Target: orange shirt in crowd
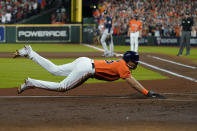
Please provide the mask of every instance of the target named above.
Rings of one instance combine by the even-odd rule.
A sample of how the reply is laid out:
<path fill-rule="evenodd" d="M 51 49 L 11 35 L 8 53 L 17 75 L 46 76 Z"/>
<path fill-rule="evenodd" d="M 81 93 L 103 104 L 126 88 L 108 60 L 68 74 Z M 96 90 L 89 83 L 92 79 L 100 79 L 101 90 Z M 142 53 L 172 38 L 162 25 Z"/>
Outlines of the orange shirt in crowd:
<path fill-rule="evenodd" d="M 175 32 L 177 37 L 181 36 L 180 35 L 180 31 L 181 32 L 180 28 L 177 24 L 175 27 Z"/>
<path fill-rule="evenodd" d="M 120 78 L 124 78 L 123 79 L 130 77 L 131 74 L 129 69 L 126 63 L 123 59 L 119 60 L 94 60 L 95 68 L 95 73 L 94 77 L 97 79 L 101 80 L 112 81 L 116 80 Z"/>
<path fill-rule="evenodd" d="M 114 27 L 113 30 L 113 34 L 115 35 L 119 35 L 119 33 L 118 28 Z"/>
<path fill-rule="evenodd" d="M 135 32 L 141 30 L 142 28 L 142 22 L 138 20 L 137 20 L 134 19 L 130 20 L 129 24 L 130 30 L 131 32 Z"/>
<path fill-rule="evenodd" d="M 104 7 L 100 7 L 99 10 L 101 14 L 104 12 L 105 8 Z"/>
<path fill-rule="evenodd" d="M 45 8 L 46 2 L 45 0 L 42 0 L 41 7 L 43 10 Z"/>
<path fill-rule="evenodd" d="M 99 17 L 100 15 L 99 11 L 97 10 L 96 9 L 93 13 L 94 18 L 95 17 Z"/>
<path fill-rule="evenodd" d="M 20 4 L 20 2 L 16 1 L 15 4 L 17 6 L 21 5 Z"/>

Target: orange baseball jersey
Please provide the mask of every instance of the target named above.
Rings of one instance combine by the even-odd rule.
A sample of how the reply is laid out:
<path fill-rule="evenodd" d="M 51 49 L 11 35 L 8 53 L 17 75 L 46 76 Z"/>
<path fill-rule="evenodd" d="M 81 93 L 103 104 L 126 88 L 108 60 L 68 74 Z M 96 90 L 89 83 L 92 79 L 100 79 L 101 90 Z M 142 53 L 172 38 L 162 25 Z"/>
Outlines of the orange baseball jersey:
<path fill-rule="evenodd" d="M 126 78 L 130 77 L 131 73 L 125 61 L 123 60 L 94 60 L 95 68 L 95 73 L 94 77 L 97 79 L 101 80 L 112 81 L 116 80 L 120 78 Z"/>
<path fill-rule="evenodd" d="M 130 31 L 133 32 L 138 31 L 142 29 L 142 25 L 141 21 L 137 20 L 137 22 L 135 19 L 131 19 L 133 20 L 130 20 L 129 24 L 130 28 Z"/>

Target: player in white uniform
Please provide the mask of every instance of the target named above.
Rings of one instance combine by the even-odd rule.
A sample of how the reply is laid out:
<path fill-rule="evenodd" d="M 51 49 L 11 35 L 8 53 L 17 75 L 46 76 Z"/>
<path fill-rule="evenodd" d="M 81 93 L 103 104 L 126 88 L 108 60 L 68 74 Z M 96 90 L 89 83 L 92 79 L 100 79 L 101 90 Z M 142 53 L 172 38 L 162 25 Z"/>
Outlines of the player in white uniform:
<path fill-rule="evenodd" d="M 130 29 L 129 27 L 128 36 L 130 36 L 130 50 L 133 51 L 138 52 L 138 39 L 141 33 L 142 25 L 141 21 L 139 20 L 138 19 L 138 15 L 135 15 L 135 18 L 132 18 L 129 23 Z"/>
<path fill-rule="evenodd" d="M 58 91 L 66 91 L 74 88 L 77 87 L 87 80 L 90 77 L 101 80 L 113 81 L 122 78 L 126 80 L 129 84 L 130 85 L 138 91 L 145 95 L 145 96 L 153 98 L 165 98 L 165 97 L 157 93 L 155 93 L 144 88 L 131 74 L 130 69 L 132 70 L 136 69 L 139 60 L 139 56 L 136 52 L 128 51 L 124 54 L 122 59 L 115 61 L 97 60 L 93 60 L 89 58 L 85 57 L 81 57 L 70 63 L 62 65 L 56 65 L 47 59 L 46 59 L 38 54 L 34 51 L 32 49 L 30 45 L 28 45 L 23 48 L 19 50 L 18 49 L 13 57 L 24 56 L 34 61 L 40 65 L 52 74 L 54 75 L 63 76 L 67 76 L 67 78 L 60 82 L 54 82 L 39 80 L 28 78 L 26 79 L 24 84 L 23 84 L 18 88 L 18 92 L 19 94 L 28 89 L 32 87 L 35 87 L 49 90 Z"/>
<path fill-rule="evenodd" d="M 104 24 L 105 28 L 101 38 L 101 43 L 104 49 L 104 56 L 107 57 L 112 57 L 114 54 L 114 46 L 113 39 L 112 34 L 113 36 L 112 22 L 112 18 L 108 16 L 107 17 L 107 13 L 105 10 L 104 14 L 104 18 L 105 18 Z M 109 37 L 110 37 L 110 41 L 109 46 L 110 50 L 108 50 L 106 42 L 106 38 Z"/>

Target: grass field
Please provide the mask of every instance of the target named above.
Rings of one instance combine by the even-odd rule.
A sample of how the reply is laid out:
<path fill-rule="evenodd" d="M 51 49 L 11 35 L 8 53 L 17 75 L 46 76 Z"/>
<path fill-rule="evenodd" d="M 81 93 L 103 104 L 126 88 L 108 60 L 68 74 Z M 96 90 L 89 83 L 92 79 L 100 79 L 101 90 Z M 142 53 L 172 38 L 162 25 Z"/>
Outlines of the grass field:
<path fill-rule="evenodd" d="M 76 44 L 31 44 L 32 48 L 34 48 L 35 51 L 42 52 L 96 52 L 94 51 L 98 52 L 97 50 L 90 48 L 88 48 L 82 45 Z M 154 53 L 159 53 L 173 55 L 177 55 L 178 51 L 179 51 L 179 47 L 177 46 L 168 47 L 164 46 L 140 46 L 139 48 L 139 52 Z M 0 52 L 12 52 L 16 50 L 17 49 L 21 48 L 26 44 L 0 44 Z M 197 62 L 197 48 L 195 47 L 191 47 L 191 52 L 190 56 L 184 56 L 185 52 L 185 48 L 183 54 L 182 58 L 183 57 L 186 57 L 194 59 L 195 62 Z M 130 49 L 130 47 L 128 46 L 115 46 L 115 52 L 124 52 Z M 102 48 L 102 46 L 98 46 L 101 48 Z"/>
<path fill-rule="evenodd" d="M 176 56 L 178 54 L 179 48 L 180 47 L 175 46 L 177 47 L 173 47 L 157 46 L 140 46 L 139 48 L 139 52 L 150 53 L 158 53 L 171 55 Z M 197 61 L 197 49 L 196 47 L 192 48 L 191 46 L 190 55 L 188 56 L 183 56 L 187 53 L 185 53 L 186 51 L 184 48 L 183 55 L 182 57 L 185 57 L 190 58 L 195 60 L 193 61 Z M 129 47 L 127 46 L 115 46 L 115 51 L 125 51 L 129 49 Z"/>
<path fill-rule="evenodd" d="M 32 61 L 24 58 L 25 59 L 14 59 L 4 58 L 0 58 L 0 71 L 1 69 L 0 78 L 0 88 L 10 88 L 15 87 L 19 85 L 23 82 L 25 78 L 30 77 L 35 79 L 39 79 L 49 81 L 53 81 L 55 82 L 63 80 L 66 77 L 58 76 L 54 76 L 49 73 L 44 69 L 40 66 Z M 133 75 L 139 80 L 147 80 L 160 79 L 164 79 L 167 77 L 162 76 L 159 74 L 152 71 L 146 69 L 140 66 L 135 70 L 137 71 L 133 71 Z M 75 59 L 49 59 L 56 64 L 60 65 L 65 63 L 73 61 Z M 90 79 L 86 82 L 89 83 L 94 83 L 105 82 L 94 79 Z M 122 81 L 124 80 L 120 80 L 118 81 Z"/>
<path fill-rule="evenodd" d="M 40 52 L 95 52 L 96 50 L 94 49 L 88 48 L 82 45 L 76 44 L 31 44 L 32 47 L 35 51 Z M 24 47 L 25 44 L 0 44 L 0 52 L 12 52 L 23 47 Z"/>
<path fill-rule="evenodd" d="M 54 76 L 50 74 L 44 69 L 32 61 L 24 58 L 18 59 L 0 58 L 0 88 L 9 88 L 16 87 L 22 83 L 23 83 L 24 79 L 28 77 L 35 78 L 33 79 L 38 79 L 50 81 L 60 81 L 64 79 L 66 77 Z M 98 51 L 84 46 L 82 45 L 73 45 L 67 44 L 69 45 L 57 44 L 32 44 L 32 46 L 35 51 L 42 52 L 96 52 Z M 140 66 L 133 72 L 134 77 L 138 80 L 148 80 L 161 79 L 165 79 L 168 78 L 157 73 L 144 68 Z M 178 47 L 153 47 L 143 46 L 139 48 L 139 52 L 153 52 L 167 54 L 172 55 L 176 55 L 178 51 Z M 17 49 L 23 47 L 23 44 L 1 44 L 0 47 L 0 52 L 13 52 Z M 73 61 L 75 59 L 49 59 L 58 65 Z M 187 57 L 193 59 L 196 63 L 197 61 L 197 48 L 192 48 L 191 51 L 191 55 Z M 129 49 L 129 46 L 115 46 L 115 51 L 118 52 L 123 52 Z M 93 83 L 104 82 L 93 79 L 90 79 L 86 82 L 89 83 Z M 187 56 L 182 56 L 185 57 Z"/>

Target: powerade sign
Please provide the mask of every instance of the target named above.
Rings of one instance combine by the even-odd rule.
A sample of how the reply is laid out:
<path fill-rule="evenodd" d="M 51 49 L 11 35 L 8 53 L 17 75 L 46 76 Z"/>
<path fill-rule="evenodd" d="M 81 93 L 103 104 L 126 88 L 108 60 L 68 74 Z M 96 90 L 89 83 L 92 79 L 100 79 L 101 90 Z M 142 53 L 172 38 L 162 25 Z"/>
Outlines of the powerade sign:
<path fill-rule="evenodd" d="M 5 27 L 3 26 L 1 27 L 0 28 L 0 42 L 5 42 Z"/>
<path fill-rule="evenodd" d="M 70 26 L 60 26 L 38 26 L 34 27 L 17 27 L 17 42 L 70 42 Z"/>

